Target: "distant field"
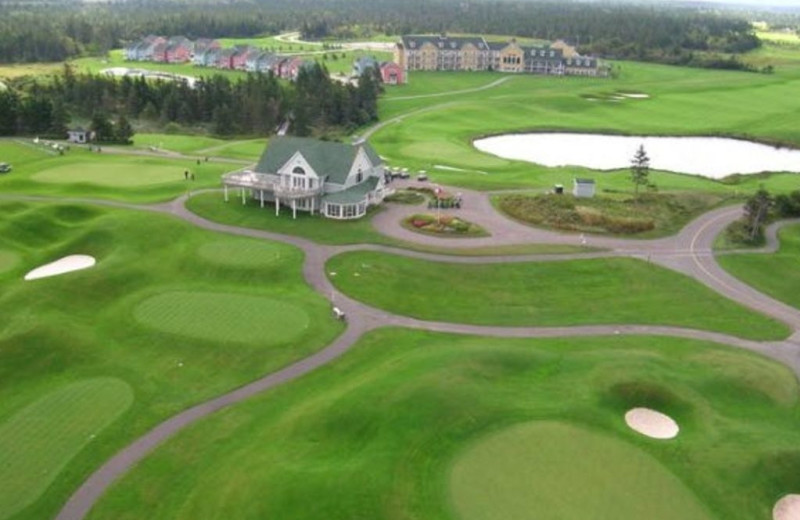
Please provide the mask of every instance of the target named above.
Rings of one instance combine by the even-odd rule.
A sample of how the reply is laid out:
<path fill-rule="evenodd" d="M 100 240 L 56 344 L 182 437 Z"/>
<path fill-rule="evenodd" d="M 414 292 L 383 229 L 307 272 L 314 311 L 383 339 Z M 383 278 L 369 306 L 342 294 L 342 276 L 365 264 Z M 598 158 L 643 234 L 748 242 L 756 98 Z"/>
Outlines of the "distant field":
<path fill-rule="evenodd" d="M 371 332 L 340 360 L 288 385 L 215 414 L 170 439 L 112 487 L 91 512 L 90 520 L 156 518 L 208 520 L 217 518 L 319 520 L 387 519 L 512 520 L 528 519 L 657 520 L 767 520 L 777 498 L 800 489 L 800 429 L 797 380 L 789 370 L 775 362 L 729 347 L 671 338 L 633 337 L 543 339 L 499 339 L 387 329 Z M 622 416 L 634 406 L 657 407 L 677 420 L 682 430 L 675 441 L 653 441 L 629 430 Z"/>
<path fill-rule="evenodd" d="M 800 146 L 800 131 L 794 115 L 800 108 L 800 98 L 793 93 L 800 90 L 800 51 L 770 45 L 744 58 L 761 66 L 772 63 L 777 67 L 775 74 L 704 70 L 631 62 L 614 63 L 619 77 L 607 79 L 564 78 L 488 73 L 411 72 L 408 86 L 388 87 L 386 96 L 380 103 L 381 120 L 385 122 L 402 115 L 402 121 L 387 124 L 372 136 L 373 145 L 393 165 L 428 171 L 432 181 L 483 189 L 518 187 L 548 188 L 555 184 L 571 185 L 573 177 L 596 177 L 599 189 L 631 190 L 627 171 L 604 172 L 600 178 L 594 171 L 576 167 L 548 168 L 526 162 L 506 160 L 477 151 L 471 144 L 474 138 L 495 133 L 547 130 L 665 135 L 723 135 L 748 136 Z M 728 184 L 690 176 L 655 172 L 651 177 L 661 190 L 693 190 L 735 193 L 752 191 L 762 184 L 774 191 L 784 191 L 796 186 L 797 175 L 753 176 Z M 587 101 L 586 96 L 601 96 L 610 91 L 632 91 L 650 95 L 649 99 L 630 99 L 615 103 Z M 435 170 L 436 165 L 490 172 L 486 174 Z M 489 85 L 503 79 L 503 84 L 479 92 L 461 93 L 457 91 Z"/>

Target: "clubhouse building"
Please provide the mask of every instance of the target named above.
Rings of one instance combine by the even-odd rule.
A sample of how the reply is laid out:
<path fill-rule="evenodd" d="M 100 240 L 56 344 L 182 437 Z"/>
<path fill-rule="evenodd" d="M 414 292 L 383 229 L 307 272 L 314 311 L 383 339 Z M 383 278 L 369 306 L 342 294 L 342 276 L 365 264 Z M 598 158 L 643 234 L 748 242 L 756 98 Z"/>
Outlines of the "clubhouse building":
<path fill-rule="evenodd" d="M 522 46 L 513 39 L 508 42 L 488 42 L 482 37 L 451 37 L 444 35 L 434 36 L 403 36 L 395 49 L 395 60 L 404 70 L 469 71 L 493 70 L 510 73 L 523 73 L 568 76 L 607 76 L 610 70 L 596 58 L 580 55 L 574 47 L 561 40 L 546 46 Z"/>
<path fill-rule="evenodd" d="M 235 172 L 224 175 L 222 180 L 226 202 L 229 200 L 229 188 L 241 189 L 242 204 L 246 202 L 247 193 L 263 207 L 273 205 L 278 216 L 281 206 L 291 208 L 293 218 L 301 211 L 320 214 L 327 218 L 338 219 L 355 219 L 365 216 L 368 206 L 380 204 L 386 194 L 384 165 L 381 159 L 368 142 L 361 140 L 351 144 L 304 138 L 279 136 L 272 139 L 254 169 Z"/>

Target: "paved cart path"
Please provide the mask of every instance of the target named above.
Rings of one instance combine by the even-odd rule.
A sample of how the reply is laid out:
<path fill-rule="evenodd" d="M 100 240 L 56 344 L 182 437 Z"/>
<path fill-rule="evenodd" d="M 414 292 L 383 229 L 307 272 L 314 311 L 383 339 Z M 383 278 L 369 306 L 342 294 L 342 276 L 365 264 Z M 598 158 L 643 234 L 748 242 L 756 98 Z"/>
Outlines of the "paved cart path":
<path fill-rule="evenodd" d="M 0 195 L 0 199 L 91 204 L 172 215 L 201 228 L 222 233 L 278 241 L 296 246 L 305 252 L 303 271 L 306 282 L 323 297 L 332 301 L 348 315 L 347 330 L 328 346 L 312 355 L 240 388 L 190 408 L 164 421 L 120 451 L 92 474 L 71 497 L 58 514 L 58 520 L 78 520 L 84 518 L 109 487 L 158 446 L 187 426 L 217 411 L 309 373 L 342 355 L 366 332 L 381 327 L 394 326 L 451 333 L 495 337 L 538 338 L 623 335 L 668 336 L 707 341 L 753 351 L 784 363 L 800 377 L 800 311 L 775 300 L 732 277 L 717 264 L 713 251 L 713 240 L 730 223 L 741 215 L 741 207 L 728 207 L 709 212 L 691 222 L 675 236 L 653 240 L 636 240 L 600 237 L 589 237 L 587 245 L 607 248 L 602 252 L 550 255 L 527 255 L 470 257 L 433 254 L 371 244 L 333 246 L 318 244 L 304 238 L 211 222 L 189 211 L 185 206 L 187 195 L 163 204 L 147 205 L 83 198 Z M 756 342 L 714 332 L 663 326 L 608 325 L 563 327 L 501 327 L 425 321 L 390 313 L 350 298 L 336 289 L 326 275 L 325 264 L 330 258 L 343 252 L 359 250 L 382 251 L 439 262 L 464 263 L 497 263 L 565 260 L 616 256 L 645 259 L 688 275 L 728 298 L 785 323 L 792 329 L 792 336 L 785 341 Z M 463 193 L 467 204 L 461 214 L 491 228 L 494 234 L 478 244 L 470 239 L 469 246 L 509 244 L 575 244 L 576 236 L 535 229 L 510 220 L 496 212 L 489 202 L 488 195 L 452 188 Z M 390 236 L 413 242 L 442 246 L 444 241 L 414 233 L 409 236 L 397 235 L 397 217 L 414 208 L 390 205 L 389 209 L 376 216 L 373 222 L 376 228 Z M 760 252 L 777 250 L 777 231 L 783 225 L 800 222 L 795 220 L 772 225 L 768 230 L 768 246 Z"/>

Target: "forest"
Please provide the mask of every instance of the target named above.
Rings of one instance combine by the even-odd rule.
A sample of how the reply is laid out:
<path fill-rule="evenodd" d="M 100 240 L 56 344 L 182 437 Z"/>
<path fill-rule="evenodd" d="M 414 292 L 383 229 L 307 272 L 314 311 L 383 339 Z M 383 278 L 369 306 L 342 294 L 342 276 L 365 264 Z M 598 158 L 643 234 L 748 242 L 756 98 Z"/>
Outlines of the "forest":
<path fill-rule="evenodd" d="M 163 127 L 172 123 L 189 126 L 200 126 L 218 136 L 273 134 L 282 123 L 290 122 L 289 131 L 295 135 L 326 135 L 349 130 L 377 119 L 377 100 L 381 87 L 378 74 L 365 74 L 357 87 L 333 81 L 322 66 L 314 64 L 300 70 L 297 80 L 292 84 L 281 82 L 271 74 L 250 74 L 246 79 L 233 82 L 220 75 L 199 79 L 192 88 L 183 82 L 155 81 L 127 77 L 116 79 L 108 76 L 76 74 L 67 65 L 61 75 L 46 83 L 35 83 L 26 86 L 24 94 L 12 89 L 0 91 L 0 135 L 33 135 L 63 138 L 70 123 L 75 120 L 91 120 L 94 126 L 113 117 L 124 126 L 131 120 L 151 121 Z"/>
<path fill-rule="evenodd" d="M 120 3 L 93 3 L 67 2 L 46 4 L 10 2 L 0 3 L 0 62 L 60 61 L 84 54 L 101 54 L 147 34 L 184 35 L 188 37 L 247 37 L 301 28 L 305 37 L 317 39 L 362 36 L 366 30 L 388 35 L 440 32 L 461 32 L 508 35 L 546 39 L 566 38 L 577 43 L 583 52 L 607 58 L 622 58 L 685 65 L 740 68 L 740 61 L 716 55 L 745 52 L 761 45 L 748 22 L 734 13 L 704 11 L 688 7 L 671 8 L 629 4 L 542 1 L 372 0 L 234 0 L 230 2 L 163 0 L 130 0 Z"/>

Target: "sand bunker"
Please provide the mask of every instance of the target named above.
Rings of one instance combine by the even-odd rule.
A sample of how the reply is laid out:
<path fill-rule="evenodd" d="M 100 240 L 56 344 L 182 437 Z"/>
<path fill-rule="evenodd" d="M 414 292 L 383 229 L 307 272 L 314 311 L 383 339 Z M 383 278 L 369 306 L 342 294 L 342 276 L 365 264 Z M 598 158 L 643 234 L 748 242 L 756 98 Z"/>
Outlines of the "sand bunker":
<path fill-rule="evenodd" d="M 620 93 L 622 94 L 618 94 L 625 98 L 634 99 L 647 99 L 651 97 L 647 94 L 641 93 Z"/>
<path fill-rule="evenodd" d="M 71 272 L 85 269 L 93 267 L 96 263 L 95 257 L 86 255 L 71 255 L 39 267 L 26 274 L 24 280 L 32 280 L 55 276 Z"/>
<path fill-rule="evenodd" d="M 659 412 L 645 408 L 634 408 L 627 412 L 625 416 L 625 420 L 629 427 L 638 432 L 646 436 L 657 439 L 671 439 L 676 437 L 679 432 L 679 426 L 672 418 Z"/>
<path fill-rule="evenodd" d="M 773 509 L 773 520 L 800 520 L 800 495 L 793 494 L 791 495 L 787 495 L 777 502 Z"/>

